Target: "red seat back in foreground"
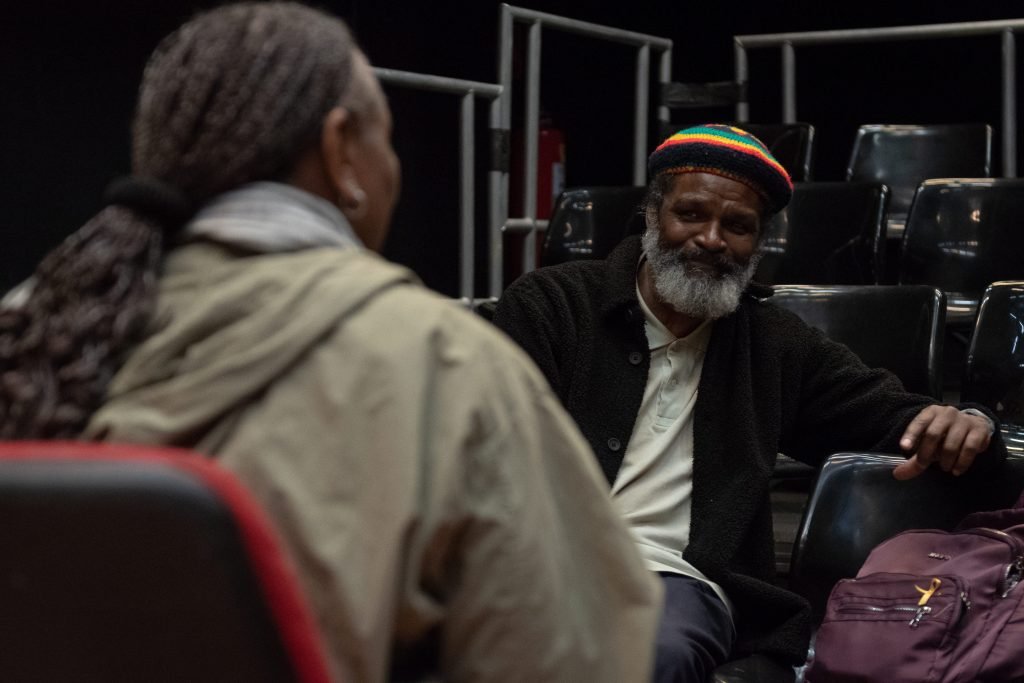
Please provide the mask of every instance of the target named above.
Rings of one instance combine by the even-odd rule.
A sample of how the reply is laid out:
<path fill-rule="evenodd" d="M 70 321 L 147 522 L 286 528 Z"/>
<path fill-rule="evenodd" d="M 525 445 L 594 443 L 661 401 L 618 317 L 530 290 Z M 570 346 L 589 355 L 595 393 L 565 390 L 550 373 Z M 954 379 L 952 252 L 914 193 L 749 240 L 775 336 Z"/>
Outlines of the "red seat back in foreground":
<path fill-rule="evenodd" d="M 260 508 L 234 476 L 208 459 L 186 451 L 140 446 L 54 442 L 0 443 L 0 681 L 140 681 L 221 681 L 327 683 L 329 677 L 316 626 L 281 547 Z"/>

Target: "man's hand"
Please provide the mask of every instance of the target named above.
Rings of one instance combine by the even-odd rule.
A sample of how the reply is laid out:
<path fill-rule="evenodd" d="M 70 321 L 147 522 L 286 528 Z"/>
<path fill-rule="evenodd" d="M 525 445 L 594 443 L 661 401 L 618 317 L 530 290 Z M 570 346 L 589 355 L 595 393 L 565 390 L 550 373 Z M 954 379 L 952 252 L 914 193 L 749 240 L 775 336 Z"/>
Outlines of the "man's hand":
<path fill-rule="evenodd" d="M 958 476 L 967 471 L 977 455 L 988 447 L 991 437 L 991 424 L 987 419 L 974 415 L 966 414 L 951 406 L 932 405 L 924 409 L 911 421 L 900 441 L 902 451 L 913 455 L 895 468 L 892 475 L 897 479 L 906 480 L 918 476 L 934 463 L 938 463 L 942 470 Z"/>

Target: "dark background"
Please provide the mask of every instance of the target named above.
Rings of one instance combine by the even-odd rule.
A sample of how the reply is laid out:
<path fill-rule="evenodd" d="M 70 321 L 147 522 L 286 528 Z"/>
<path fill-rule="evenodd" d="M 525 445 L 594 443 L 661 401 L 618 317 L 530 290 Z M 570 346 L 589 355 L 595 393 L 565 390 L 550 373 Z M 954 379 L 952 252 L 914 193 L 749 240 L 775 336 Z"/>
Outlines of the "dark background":
<path fill-rule="evenodd" d="M 147 56 L 159 39 L 198 9 L 221 4 L 196 0 L 75 2 L 5 2 L 0 34 L 0 293 L 27 276 L 44 253 L 91 216 L 109 179 L 128 170 L 128 132 L 136 88 Z M 797 49 L 798 118 L 817 126 L 816 180 L 842 179 L 856 127 L 863 123 L 933 123 L 988 122 L 994 127 L 994 174 L 1000 167 L 1000 39 L 992 37 Z M 1015 2 L 816 2 L 710 3 L 660 0 L 600 3 L 563 0 L 522 0 L 520 6 L 673 39 L 673 79 L 690 82 L 730 80 L 733 76 L 732 35 L 1019 18 L 1024 12 Z M 631 184 L 634 51 L 629 48 L 545 29 L 543 36 L 542 103 L 567 138 L 567 185 Z M 396 122 L 394 144 L 403 162 L 403 192 L 385 255 L 414 268 L 429 285 L 451 296 L 457 292 L 458 98 L 387 87 Z M 349 22 L 374 65 L 489 82 L 496 82 L 499 3 L 492 0 L 405 3 L 388 0 L 353 0 L 318 3 Z M 778 49 L 750 50 L 751 121 L 781 120 L 780 59 Z M 480 106 L 478 198 L 485 199 L 486 106 Z M 731 109 L 708 109 L 673 116 L 680 124 L 733 118 Z M 486 263 L 482 206 L 478 223 L 479 263 Z M 485 292 L 484 273 L 479 272 L 479 296 Z M 524 99 L 518 94 L 513 105 L 520 111 Z"/>

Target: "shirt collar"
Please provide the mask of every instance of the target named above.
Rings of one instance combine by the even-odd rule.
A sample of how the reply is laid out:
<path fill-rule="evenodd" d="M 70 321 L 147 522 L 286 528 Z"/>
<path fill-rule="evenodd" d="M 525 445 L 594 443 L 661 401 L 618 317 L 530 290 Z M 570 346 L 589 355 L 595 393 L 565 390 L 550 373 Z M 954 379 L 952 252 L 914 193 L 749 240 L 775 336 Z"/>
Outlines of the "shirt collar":
<path fill-rule="evenodd" d="M 207 240 L 260 252 L 284 252 L 316 247 L 363 247 L 361 242 L 342 213 L 334 206 L 325 200 L 294 186 L 281 183 L 263 181 L 248 184 L 217 196 L 203 206 L 183 230 L 183 237 L 186 241 Z"/>
<path fill-rule="evenodd" d="M 636 287 L 636 296 L 645 321 L 645 330 L 649 347 L 652 351 L 677 342 L 699 352 L 705 351 L 707 346 L 711 327 L 714 321 L 709 319 L 701 322 L 699 326 L 686 336 L 681 338 L 677 337 L 662 323 L 648 306 L 640 292 L 638 281 Z"/>

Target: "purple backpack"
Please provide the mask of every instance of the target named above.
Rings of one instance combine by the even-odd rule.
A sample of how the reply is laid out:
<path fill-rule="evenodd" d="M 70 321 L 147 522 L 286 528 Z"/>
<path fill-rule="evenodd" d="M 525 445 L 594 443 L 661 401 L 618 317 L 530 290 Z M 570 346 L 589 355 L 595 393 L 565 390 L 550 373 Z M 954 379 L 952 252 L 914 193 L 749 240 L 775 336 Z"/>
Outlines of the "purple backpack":
<path fill-rule="evenodd" d="M 855 579 L 841 579 L 833 589 L 815 643 L 815 655 L 804 680 L 811 683 L 883 682 L 887 683 L 920 682 L 952 683 L 1024 681 L 1024 584 L 1024 517 L 1024 494 L 1013 509 L 971 514 L 954 531 L 922 530 L 905 531 L 880 544 L 871 552 Z"/>

